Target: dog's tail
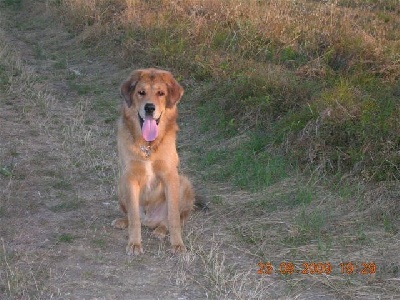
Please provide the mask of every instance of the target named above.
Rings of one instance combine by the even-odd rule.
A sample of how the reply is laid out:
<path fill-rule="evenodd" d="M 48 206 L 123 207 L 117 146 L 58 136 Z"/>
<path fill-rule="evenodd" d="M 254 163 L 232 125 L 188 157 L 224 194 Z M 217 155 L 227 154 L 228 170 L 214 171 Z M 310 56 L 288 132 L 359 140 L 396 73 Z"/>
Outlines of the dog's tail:
<path fill-rule="evenodd" d="M 207 196 L 202 192 L 200 192 L 196 191 L 194 206 L 195 210 L 200 210 L 206 212 L 210 210 L 209 203 Z"/>

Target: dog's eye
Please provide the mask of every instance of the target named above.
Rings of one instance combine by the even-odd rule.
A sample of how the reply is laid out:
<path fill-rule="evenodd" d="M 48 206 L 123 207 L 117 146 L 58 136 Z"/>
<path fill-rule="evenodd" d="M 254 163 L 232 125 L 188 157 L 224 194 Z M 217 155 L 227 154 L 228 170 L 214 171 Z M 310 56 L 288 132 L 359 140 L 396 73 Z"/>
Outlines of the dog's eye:
<path fill-rule="evenodd" d="M 144 90 L 140 90 L 139 89 L 138 94 L 142 96 L 146 95 L 146 92 Z"/>
<path fill-rule="evenodd" d="M 157 97 L 158 95 L 160 97 L 165 95 L 166 94 L 162 91 L 158 91 L 157 93 Z"/>

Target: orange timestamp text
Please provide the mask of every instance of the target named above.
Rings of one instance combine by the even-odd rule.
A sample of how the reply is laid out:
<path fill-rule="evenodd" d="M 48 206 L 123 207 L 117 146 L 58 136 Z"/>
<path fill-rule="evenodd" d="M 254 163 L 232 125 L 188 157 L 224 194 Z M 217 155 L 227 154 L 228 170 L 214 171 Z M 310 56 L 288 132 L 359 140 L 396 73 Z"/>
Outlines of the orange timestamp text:
<path fill-rule="evenodd" d="M 294 263 L 285 261 L 280 263 L 278 267 L 276 267 L 270 262 L 259 262 L 258 265 L 257 274 L 263 275 L 270 275 L 276 273 L 283 275 L 301 274 L 310 275 L 315 275 L 324 274 L 328 275 L 332 273 L 333 268 L 337 268 L 340 273 L 350 275 L 355 274 L 368 275 L 376 273 L 376 264 L 373 262 L 363 262 L 359 263 L 349 262 L 342 262 L 338 264 L 333 264 L 329 262 L 305 262 L 301 263 L 301 266 L 295 265 Z"/>

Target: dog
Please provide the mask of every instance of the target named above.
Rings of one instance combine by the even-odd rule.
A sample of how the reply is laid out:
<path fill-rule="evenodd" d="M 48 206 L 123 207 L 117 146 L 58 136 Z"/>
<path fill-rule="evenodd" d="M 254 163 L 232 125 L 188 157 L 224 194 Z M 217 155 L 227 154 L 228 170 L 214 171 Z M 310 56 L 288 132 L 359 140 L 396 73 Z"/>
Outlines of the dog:
<path fill-rule="evenodd" d="M 128 244 L 126 248 L 127 255 L 138 255 L 143 253 L 141 241 L 141 224 L 154 229 L 152 234 L 163 240 L 169 231 L 171 248 L 173 254 L 186 251 L 182 238 L 181 228 L 193 209 L 195 195 L 190 179 L 178 173 L 179 159 L 176 147 L 176 138 L 178 127 L 176 120 L 178 112 L 177 105 L 183 94 L 184 90 L 169 71 L 151 68 L 134 70 L 128 79 L 121 84 L 120 91 L 122 98 L 121 115 L 118 121 L 117 139 L 120 168 L 120 177 L 118 186 L 120 210 L 124 213 L 125 217 L 114 220 L 112 226 L 119 229 L 128 228 Z"/>

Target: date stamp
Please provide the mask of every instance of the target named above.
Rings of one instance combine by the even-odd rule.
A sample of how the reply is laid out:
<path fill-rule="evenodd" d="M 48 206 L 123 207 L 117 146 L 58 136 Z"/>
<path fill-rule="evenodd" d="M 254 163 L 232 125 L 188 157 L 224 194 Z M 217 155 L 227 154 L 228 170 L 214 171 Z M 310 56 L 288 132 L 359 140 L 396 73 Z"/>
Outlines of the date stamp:
<path fill-rule="evenodd" d="M 357 263 L 348 261 L 350 262 L 342 262 L 337 264 L 333 264 L 329 262 L 305 262 L 301 263 L 301 266 L 295 264 L 291 262 L 281 262 L 279 266 L 275 266 L 270 262 L 259 262 L 258 265 L 257 274 L 264 275 L 278 274 L 285 275 L 299 274 L 310 275 L 317 275 L 324 274 L 328 275 L 332 273 L 332 271 L 336 271 L 341 274 L 350 275 L 360 274 L 361 275 L 367 275 L 376 274 L 376 264 L 373 262 L 363 262 Z"/>

